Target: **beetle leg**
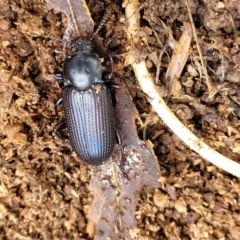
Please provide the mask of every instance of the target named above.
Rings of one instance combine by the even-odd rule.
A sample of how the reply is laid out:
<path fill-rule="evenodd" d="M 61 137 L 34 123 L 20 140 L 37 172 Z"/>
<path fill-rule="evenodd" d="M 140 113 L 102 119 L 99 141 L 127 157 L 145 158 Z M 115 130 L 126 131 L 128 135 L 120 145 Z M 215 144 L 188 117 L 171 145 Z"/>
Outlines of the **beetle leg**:
<path fill-rule="evenodd" d="M 60 72 L 56 72 L 58 73 L 55 73 L 54 77 L 56 81 L 60 81 L 63 80 L 63 74 Z"/>
<path fill-rule="evenodd" d="M 125 160 L 124 152 L 123 148 L 120 134 L 117 128 L 115 128 L 117 137 L 118 138 L 118 142 L 120 146 L 121 150 L 121 157 L 120 168 L 124 168 L 123 167 Z"/>
<path fill-rule="evenodd" d="M 66 128 L 66 122 L 64 118 L 63 120 L 62 120 L 56 124 L 53 130 L 53 135 L 59 140 L 64 143 L 69 147 L 71 148 L 71 147 L 70 143 L 65 140 L 62 136 L 60 132 L 62 129 Z"/>
<path fill-rule="evenodd" d="M 111 55 L 110 54 L 106 54 L 106 56 L 107 56 L 109 60 L 109 64 L 108 71 L 103 74 L 103 79 L 107 81 L 111 80 L 112 78 L 113 80 L 113 59 Z"/>
<path fill-rule="evenodd" d="M 62 98 L 59 98 L 55 104 L 54 108 L 55 110 L 56 117 L 58 117 L 58 115 L 57 106 L 61 104 L 62 102 Z"/>
<path fill-rule="evenodd" d="M 110 82 L 106 84 L 107 86 L 113 89 L 120 89 L 125 87 L 117 83 L 113 82 Z"/>
<path fill-rule="evenodd" d="M 107 56 L 108 60 L 109 60 L 109 64 L 108 69 L 107 71 L 103 73 L 103 81 L 104 79 L 106 83 L 107 82 L 113 79 L 113 70 L 114 72 L 113 65 L 113 58 L 117 58 L 121 60 L 119 61 L 122 61 L 122 58 L 116 55 L 113 55 L 105 52 L 104 55 Z"/>
<path fill-rule="evenodd" d="M 58 115 L 57 106 L 61 104 L 62 102 L 62 98 L 59 98 L 55 104 L 54 107 L 55 111 L 55 115 L 47 116 L 45 116 L 46 118 L 51 119 L 57 119 L 58 117 Z"/>
<path fill-rule="evenodd" d="M 55 82 L 62 81 L 63 81 L 63 74 L 60 72 L 56 73 L 55 72 L 54 79 L 55 79 L 51 86 L 51 88 L 57 83 Z"/>

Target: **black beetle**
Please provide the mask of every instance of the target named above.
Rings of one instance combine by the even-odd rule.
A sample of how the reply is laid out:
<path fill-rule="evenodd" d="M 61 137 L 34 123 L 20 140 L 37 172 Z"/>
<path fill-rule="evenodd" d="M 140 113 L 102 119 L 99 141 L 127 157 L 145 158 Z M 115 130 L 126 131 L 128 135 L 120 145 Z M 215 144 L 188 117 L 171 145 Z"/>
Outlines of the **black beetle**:
<path fill-rule="evenodd" d="M 102 78 L 102 64 L 100 59 L 93 48 L 93 44 L 92 40 L 103 24 L 106 20 L 106 16 L 101 22 L 98 28 L 94 33 L 91 38 L 79 37 L 72 42 L 71 55 L 67 57 L 63 64 L 63 73 L 59 78 L 59 75 L 55 78 L 63 80 L 64 85 L 62 93 L 62 97 L 58 102 L 62 101 L 63 103 L 66 119 L 59 122 L 54 128 L 53 134 L 59 139 L 64 141 L 59 131 L 67 126 L 70 143 L 73 149 L 81 159 L 91 165 L 100 165 L 107 161 L 112 155 L 115 144 L 116 135 L 115 133 L 114 114 L 111 95 L 109 90 Z M 112 59 L 108 54 L 110 65 L 110 71 L 105 80 L 110 80 L 113 74 Z"/>

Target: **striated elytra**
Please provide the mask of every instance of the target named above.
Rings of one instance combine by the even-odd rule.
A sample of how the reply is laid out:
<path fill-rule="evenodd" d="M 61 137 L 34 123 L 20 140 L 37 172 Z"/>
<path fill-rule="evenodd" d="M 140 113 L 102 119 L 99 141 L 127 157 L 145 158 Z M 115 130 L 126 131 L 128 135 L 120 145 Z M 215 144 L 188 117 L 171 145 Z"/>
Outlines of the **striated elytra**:
<path fill-rule="evenodd" d="M 110 93 L 106 85 L 101 84 L 91 86 L 85 90 L 80 90 L 72 86 L 66 86 L 63 90 L 63 101 L 67 127 L 69 135 L 70 142 L 73 149 L 82 160 L 92 165 L 100 165 L 111 157 L 115 143 L 115 133 L 113 109 Z"/>

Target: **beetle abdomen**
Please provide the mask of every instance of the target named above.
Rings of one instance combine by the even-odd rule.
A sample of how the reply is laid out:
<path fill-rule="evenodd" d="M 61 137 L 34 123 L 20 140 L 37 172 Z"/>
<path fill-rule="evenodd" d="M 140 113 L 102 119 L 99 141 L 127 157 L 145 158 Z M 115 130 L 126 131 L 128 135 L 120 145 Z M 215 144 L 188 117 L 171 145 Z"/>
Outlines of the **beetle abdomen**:
<path fill-rule="evenodd" d="M 111 96 L 109 90 L 105 85 L 98 84 L 92 86 L 86 90 L 78 90 L 77 88 L 70 86 L 66 86 L 63 90 L 63 101 L 66 119 L 67 129 L 68 129 L 70 142 L 73 149 L 81 159 L 92 165 L 99 165 L 108 160 L 112 154 L 115 143 L 115 131 L 113 110 Z"/>

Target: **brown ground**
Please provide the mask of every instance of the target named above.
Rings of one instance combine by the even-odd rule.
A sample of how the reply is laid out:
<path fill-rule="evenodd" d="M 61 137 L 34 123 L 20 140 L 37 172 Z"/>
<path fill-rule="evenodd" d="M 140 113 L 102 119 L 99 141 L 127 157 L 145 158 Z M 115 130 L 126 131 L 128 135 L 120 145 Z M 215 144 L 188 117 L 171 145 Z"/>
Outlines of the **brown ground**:
<path fill-rule="evenodd" d="M 52 129 L 58 120 L 45 117 L 54 115 L 54 104 L 60 95 L 61 89 L 52 85 L 54 72 L 58 70 L 62 60 L 62 44 L 43 35 L 43 28 L 51 26 L 51 33 L 62 38 L 67 19 L 61 14 L 55 14 L 45 8 L 41 1 L 17 0 L 0 2 L 0 31 L 1 41 L 0 64 L 0 217 L 0 239 L 90 239 L 87 227 L 87 215 L 91 199 L 89 192 L 89 167 L 74 156 L 68 159 L 69 149 L 56 142 L 52 135 Z M 182 143 L 152 111 L 144 96 L 133 93 L 134 101 L 144 121 L 150 119 L 147 129 L 147 136 L 152 142 L 161 167 L 161 175 L 162 189 L 145 189 L 141 192 L 136 214 L 137 225 L 133 232 L 137 239 L 240 239 L 240 183 L 238 179 L 220 170 L 208 163 Z M 185 125 L 212 147 L 231 159 L 239 162 L 240 144 L 239 125 L 240 109 L 239 74 L 240 50 L 240 7 L 239 0 L 228 0 L 221 2 L 214 0 L 204 1 L 190 1 L 190 5 L 197 30 L 198 40 L 208 67 L 208 72 L 214 84 L 219 90 L 214 99 L 209 102 L 208 91 L 205 81 L 199 77 L 198 71 L 194 76 L 187 70 L 190 66 L 197 71 L 199 62 L 195 41 L 192 42 L 192 52 L 180 79 L 181 85 L 180 97 L 173 92 L 168 105 Z M 185 1 L 170 1 L 150 0 L 140 8 L 141 16 L 142 33 L 145 40 L 139 53 L 143 56 L 155 51 L 168 42 L 168 34 L 161 23 L 160 19 L 172 30 L 175 40 L 179 38 L 182 32 L 181 28 L 184 22 L 189 22 Z M 114 12 L 109 26 L 101 31 L 101 36 L 107 33 L 105 44 L 110 51 L 118 55 L 126 53 L 127 42 L 124 30 L 124 18 L 121 0 L 110 4 Z M 110 1 L 100 1 L 90 0 L 88 6 L 95 22 L 99 22 Z M 160 85 L 164 91 L 169 89 L 169 84 L 164 78 L 171 54 L 171 48 L 167 47 L 168 54 L 164 54 L 161 62 Z M 115 76 L 134 86 L 136 82 L 130 66 L 123 69 L 116 69 Z M 149 57 L 147 61 L 150 71 L 155 79 L 156 67 Z M 159 36 L 157 40 L 152 30 Z"/>

